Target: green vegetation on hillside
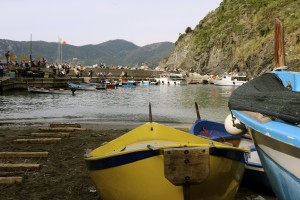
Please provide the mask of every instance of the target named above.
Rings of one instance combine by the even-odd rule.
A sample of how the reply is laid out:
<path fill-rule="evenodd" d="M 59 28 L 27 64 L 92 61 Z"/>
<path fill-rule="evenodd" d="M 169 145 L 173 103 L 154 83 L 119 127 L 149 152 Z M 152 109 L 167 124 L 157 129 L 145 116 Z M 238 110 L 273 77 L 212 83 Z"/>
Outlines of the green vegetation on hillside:
<path fill-rule="evenodd" d="M 191 68 L 197 68 L 201 72 L 214 66 L 225 66 L 223 71 L 227 68 L 236 65 L 253 75 L 268 69 L 272 66 L 274 50 L 274 22 L 275 18 L 279 18 L 283 23 L 285 30 L 285 45 L 287 56 L 287 63 L 300 66 L 300 61 L 294 61 L 300 59 L 300 1 L 296 0 L 224 0 L 215 11 L 211 12 L 196 26 L 194 30 L 190 30 L 178 38 L 175 49 L 174 54 L 179 54 L 181 46 L 192 46 L 189 53 L 191 58 L 195 60 L 189 62 L 194 64 Z M 166 63 L 172 65 L 183 68 L 185 59 L 175 62 L 171 55 Z M 190 40 L 184 40 L 188 35 L 192 35 Z"/>

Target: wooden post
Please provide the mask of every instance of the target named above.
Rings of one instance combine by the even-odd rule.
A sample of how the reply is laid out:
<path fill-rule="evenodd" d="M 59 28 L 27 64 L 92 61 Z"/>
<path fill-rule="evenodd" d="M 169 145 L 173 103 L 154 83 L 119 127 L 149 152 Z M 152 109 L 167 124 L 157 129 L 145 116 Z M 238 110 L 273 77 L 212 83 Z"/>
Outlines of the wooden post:
<path fill-rule="evenodd" d="M 285 58 L 284 41 L 284 33 L 283 26 L 280 20 L 276 18 L 275 21 L 275 64 L 274 69 L 275 69 L 279 67 L 285 66 Z"/>
<path fill-rule="evenodd" d="M 197 115 L 197 119 L 200 120 L 201 118 L 198 106 L 197 102 L 195 102 L 196 113 Z"/>
<path fill-rule="evenodd" d="M 149 122 L 152 123 L 153 122 L 152 115 L 151 103 L 149 101 Z"/>

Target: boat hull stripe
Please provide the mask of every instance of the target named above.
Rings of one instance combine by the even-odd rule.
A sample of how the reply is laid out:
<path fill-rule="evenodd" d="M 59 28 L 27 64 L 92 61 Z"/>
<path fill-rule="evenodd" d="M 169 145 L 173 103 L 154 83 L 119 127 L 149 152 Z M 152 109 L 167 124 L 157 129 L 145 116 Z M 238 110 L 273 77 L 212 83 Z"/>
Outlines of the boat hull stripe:
<path fill-rule="evenodd" d="M 283 153 L 294 157 L 300 159 L 300 152 L 299 148 L 296 147 L 291 145 L 277 140 L 269 136 L 259 133 L 256 131 L 252 129 L 251 132 L 252 135 L 255 142 L 259 145 L 263 144 L 263 145 L 275 150 Z"/>
<path fill-rule="evenodd" d="M 93 171 L 94 170 L 100 170 L 119 166 L 135 162 L 141 160 L 160 155 L 160 151 L 141 151 L 139 152 L 135 152 L 116 156 L 94 160 L 86 160 L 86 164 L 88 169 Z M 210 152 L 210 155 L 228 158 L 229 159 L 239 161 L 245 163 L 246 161 L 245 155 L 244 152 L 227 149 L 222 149 L 212 148 Z"/>

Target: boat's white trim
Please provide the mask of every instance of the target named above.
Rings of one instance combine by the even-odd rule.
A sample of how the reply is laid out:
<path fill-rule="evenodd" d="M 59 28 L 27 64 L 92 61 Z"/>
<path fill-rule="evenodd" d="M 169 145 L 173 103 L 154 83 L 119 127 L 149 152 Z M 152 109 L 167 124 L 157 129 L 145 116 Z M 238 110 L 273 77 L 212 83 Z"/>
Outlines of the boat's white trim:
<path fill-rule="evenodd" d="M 295 176 L 299 179 L 300 179 L 300 167 L 295 164 L 300 162 L 300 159 L 287 154 L 281 152 L 271 148 L 263 144 L 258 144 L 258 145 L 272 160 L 285 169 Z"/>

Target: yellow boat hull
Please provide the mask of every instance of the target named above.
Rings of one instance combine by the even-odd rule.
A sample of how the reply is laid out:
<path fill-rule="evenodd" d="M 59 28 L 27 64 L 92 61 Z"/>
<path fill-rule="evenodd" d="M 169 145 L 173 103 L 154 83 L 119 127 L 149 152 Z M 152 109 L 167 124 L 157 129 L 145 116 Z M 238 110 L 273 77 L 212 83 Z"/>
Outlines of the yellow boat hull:
<path fill-rule="evenodd" d="M 184 200 L 184 187 L 175 185 L 165 178 L 164 155 L 160 154 L 139 159 L 129 161 L 127 156 L 131 153 L 138 153 L 150 151 L 142 146 L 148 145 L 161 144 L 155 147 L 160 150 L 164 148 L 172 148 L 174 144 L 179 145 L 175 148 L 194 146 L 196 145 L 204 147 L 212 146 L 211 141 L 168 127 L 154 123 L 149 123 L 138 128 L 114 140 L 103 146 L 96 149 L 85 158 L 88 163 L 92 162 L 100 165 L 90 168 L 90 175 L 100 197 L 105 200 L 115 200 L 119 199 L 124 200 L 151 200 L 155 199 L 160 200 L 170 199 L 175 200 Z M 238 189 L 244 170 L 244 163 L 237 160 L 231 159 L 225 156 L 209 155 L 209 175 L 201 184 L 193 185 L 189 185 L 188 194 L 190 200 L 214 200 L 233 199 Z M 110 163 L 115 163 L 124 158 L 124 164 L 113 164 L 110 166 L 101 166 L 105 159 L 116 159 Z M 219 148 L 223 148 L 231 150 L 236 149 L 219 143 L 213 143 Z M 155 130 L 159 130 L 161 138 L 155 134 Z M 170 135 L 163 134 L 170 131 Z M 186 141 L 182 142 L 182 136 Z M 165 146 L 160 145 L 165 143 Z"/>

